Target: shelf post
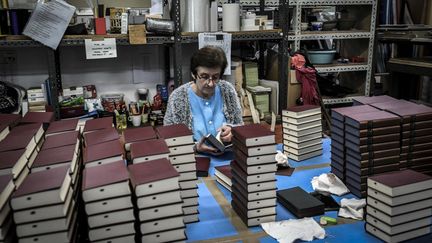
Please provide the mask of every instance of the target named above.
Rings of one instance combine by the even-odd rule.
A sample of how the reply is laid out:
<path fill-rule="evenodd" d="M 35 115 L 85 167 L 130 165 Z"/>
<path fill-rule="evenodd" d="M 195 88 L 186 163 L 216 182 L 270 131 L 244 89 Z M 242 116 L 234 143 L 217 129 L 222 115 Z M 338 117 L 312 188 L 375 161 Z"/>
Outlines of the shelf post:
<path fill-rule="evenodd" d="M 60 67 L 60 61 L 59 52 L 58 50 L 54 50 L 48 49 L 48 60 L 49 82 L 51 106 L 53 107 L 54 111 L 55 119 L 58 120 L 60 119 L 60 110 L 58 98 L 59 93 L 62 89 L 62 85 Z"/>
<path fill-rule="evenodd" d="M 173 6 L 172 6 L 174 13 L 174 46 L 173 44 L 174 52 L 173 60 L 174 76 L 174 85 L 176 88 L 182 84 L 182 44 L 181 29 L 180 10 L 181 12 L 180 5 L 180 0 L 173 0 L 172 2 Z"/>
<path fill-rule="evenodd" d="M 289 8 L 287 0 L 279 0 L 279 22 L 282 29 L 282 33 L 283 37 L 279 44 L 278 57 L 279 86 L 279 114 L 282 114 L 282 110 L 287 107 L 288 93 L 288 60 L 289 56 L 288 49 L 288 41 L 289 19 Z"/>

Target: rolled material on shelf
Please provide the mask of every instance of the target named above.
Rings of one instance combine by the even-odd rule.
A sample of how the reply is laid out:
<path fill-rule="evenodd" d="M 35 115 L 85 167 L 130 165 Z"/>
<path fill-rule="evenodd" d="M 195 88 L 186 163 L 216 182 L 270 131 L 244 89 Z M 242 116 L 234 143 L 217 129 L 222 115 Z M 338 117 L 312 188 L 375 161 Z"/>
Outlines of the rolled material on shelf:
<path fill-rule="evenodd" d="M 181 24 L 183 32 L 205 32 L 210 30 L 210 1 L 196 0 L 180 0 L 181 6 Z"/>
<path fill-rule="evenodd" d="M 230 4 L 224 4 L 222 5 L 223 11 L 223 16 L 222 20 L 223 26 L 223 31 L 240 31 L 240 5 L 236 3 L 232 3 Z"/>

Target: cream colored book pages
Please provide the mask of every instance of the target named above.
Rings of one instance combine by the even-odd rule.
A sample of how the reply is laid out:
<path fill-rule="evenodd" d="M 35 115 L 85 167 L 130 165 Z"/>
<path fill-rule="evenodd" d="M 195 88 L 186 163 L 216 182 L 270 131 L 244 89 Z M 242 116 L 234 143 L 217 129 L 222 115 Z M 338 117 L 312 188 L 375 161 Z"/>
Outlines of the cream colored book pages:
<path fill-rule="evenodd" d="M 145 235 L 142 236 L 142 242 L 171 242 L 176 241 L 183 240 L 186 238 L 185 233 L 185 229 L 175 229 L 177 230 L 166 231 L 159 233 L 157 233 Z"/>
<path fill-rule="evenodd" d="M 116 197 L 122 196 L 131 195 L 131 193 L 129 185 L 129 181 L 125 181 L 113 184 L 99 187 L 83 191 L 83 198 L 84 202 L 89 202 L 106 199 Z"/>
<path fill-rule="evenodd" d="M 139 209 L 141 209 L 153 207 L 168 204 L 177 203 L 182 201 L 179 190 L 175 190 L 177 191 L 173 191 L 164 193 L 160 193 L 148 196 L 140 197 L 137 200 L 137 205 Z"/>
<path fill-rule="evenodd" d="M 182 203 L 176 203 L 178 204 L 174 204 L 163 206 L 146 209 L 141 209 L 139 212 L 139 217 L 140 221 L 145 221 L 163 218 L 179 215 L 183 214 L 182 207 Z"/>
<path fill-rule="evenodd" d="M 87 215 L 91 215 L 114 211 L 122 209 L 129 208 L 133 206 L 132 202 L 131 197 L 130 195 L 126 196 L 117 198 L 113 198 L 97 201 L 90 203 L 86 203 L 85 206 L 85 210 Z"/>
<path fill-rule="evenodd" d="M 170 178 L 158 181 L 143 184 L 136 186 L 135 191 L 137 197 L 138 197 L 155 194 L 158 193 L 176 190 L 180 189 L 179 184 L 178 177 L 172 177 L 174 178 Z"/>
<path fill-rule="evenodd" d="M 141 229 L 141 233 L 144 235 L 153 233 L 157 232 L 161 232 L 168 231 L 168 230 L 181 228 L 185 226 L 183 220 L 183 216 L 177 216 L 179 217 L 174 217 L 166 219 L 161 219 L 147 222 L 141 223 L 140 227 Z"/>

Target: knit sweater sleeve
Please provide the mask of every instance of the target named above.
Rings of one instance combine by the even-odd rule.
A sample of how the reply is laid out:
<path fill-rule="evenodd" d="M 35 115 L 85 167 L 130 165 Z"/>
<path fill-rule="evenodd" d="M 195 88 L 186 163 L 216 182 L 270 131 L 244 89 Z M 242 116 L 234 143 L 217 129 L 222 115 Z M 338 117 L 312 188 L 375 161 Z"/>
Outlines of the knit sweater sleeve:
<path fill-rule="evenodd" d="M 187 89 L 189 86 L 189 84 L 184 84 L 173 91 L 170 96 L 168 102 L 167 107 L 164 118 L 164 125 L 178 124 L 182 123 L 186 125 L 190 128 L 191 124 L 190 123 L 190 115 L 189 102 L 187 93 Z"/>
<path fill-rule="evenodd" d="M 224 112 L 227 122 L 228 123 L 234 125 L 242 125 L 243 123 L 242 114 L 242 110 L 240 102 L 236 91 L 235 90 L 234 86 L 230 83 L 226 81 L 221 80 L 220 85 L 222 92 L 222 93 L 224 100 Z"/>

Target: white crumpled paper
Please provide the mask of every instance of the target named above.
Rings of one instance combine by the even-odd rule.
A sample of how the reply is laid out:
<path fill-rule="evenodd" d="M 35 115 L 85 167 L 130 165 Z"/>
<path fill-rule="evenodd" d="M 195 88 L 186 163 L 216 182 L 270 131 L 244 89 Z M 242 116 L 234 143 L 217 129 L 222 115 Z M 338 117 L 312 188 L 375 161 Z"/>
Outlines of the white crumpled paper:
<path fill-rule="evenodd" d="M 289 167 L 290 167 L 290 165 L 288 161 L 288 157 L 282 152 L 283 151 L 277 150 L 277 154 L 275 155 L 275 159 L 277 163 L 278 166 Z"/>
<path fill-rule="evenodd" d="M 276 222 L 262 223 L 261 226 L 265 232 L 277 240 L 281 243 L 289 243 L 293 242 L 298 239 L 305 241 L 313 241 L 314 237 L 320 239 L 324 239 L 326 234 L 324 229 L 312 218 L 304 218 L 302 219 L 293 219 Z"/>
<path fill-rule="evenodd" d="M 345 185 L 337 176 L 332 173 L 324 173 L 319 176 L 313 177 L 311 183 L 314 190 L 318 192 L 325 192 L 333 194 L 340 196 L 345 194 L 349 192 L 348 188 Z"/>
<path fill-rule="evenodd" d="M 352 218 L 358 220 L 363 220 L 364 210 L 363 208 L 366 206 L 366 200 L 364 199 L 353 199 L 355 198 L 349 199 L 343 198 L 341 201 L 341 206 L 338 213 L 338 216 L 346 218 Z"/>

